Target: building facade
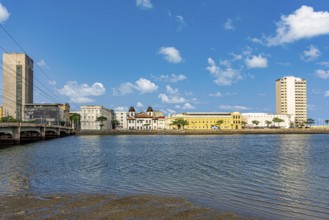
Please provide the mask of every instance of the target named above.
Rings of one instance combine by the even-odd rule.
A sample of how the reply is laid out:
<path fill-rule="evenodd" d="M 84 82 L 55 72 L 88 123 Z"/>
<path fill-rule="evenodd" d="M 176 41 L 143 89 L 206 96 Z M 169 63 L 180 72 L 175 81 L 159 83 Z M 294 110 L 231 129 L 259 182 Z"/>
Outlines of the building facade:
<path fill-rule="evenodd" d="M 228 130 L 237 129 L 242 129 L 242 115 L 238 112 L 224 113 L 214 112 L 188 112 L 180 114 L 175 114 L 171 116 L 168 116 L 166 125 L 167 129 L 178 129 L 177 126 L 170 125 L 176 119 L 181 118 L 187 121 L 188 125 L 184 126 L 184 129 L 191 130 L 199 130 L 220 129 L 224 129 Z M 220 121 L 220 123 L 217 122 Z"/>
<path fill-rule="evenodd" d="M 284 114 L 291 115 L 293 121 L 296 125 L 305 123 L 307 119 L 307 88 L 306 81 L 307 80 L 291 76 L 287 76 L 276 80 L 276 113 L 280 115 Z"/>
<path fill-rule="evenodd" d="M 116 129 L 127 129 L 127 112 L 125 111 L 116 111 L 115 114 L 115 118 L 119 123 Z"/>
<path fill-rule="evenodd" d="M 26 103 L 33 103 L 33 60 L 25 54 L 13 53 L 3 53 L 3 68 L 2 89 L 3 93 L 2 97 L 3 101 L 3 116 L 11 116 L 17 120 L 21 121 L 24 117 L 24 107 Z"/>
<path fill-rule="evenodd" d="M 290 128 L 291 124 L 291 116 L 289 115 L 267 114 L 269 113 L 242 113 L 242 118 L 244 123 L 245 121 L 245 127 L 251 128 L 256 127 L 271 127 L 276 126 L 274 127 Z M 274 117 L 275 118 L 279 118 L 283 120 L 282 122 L 278 123 L 273 122 Z M 256 125 L 252 122 L 254 121 L 258 121 L 259 123 L 260 124 Z M 267 121 L 271 122 L 272 123 L 268 125 L 266 122 Z"/>
<path fill-rule="evenodd" d="M 64 104 L 58 104 L 54 103 L 44 104 L 26 103 L 24 109 L 24 121 L 28 122 L 32 122 L 38 124 L 56 125 L 69 127 L 70 125 L 70 106 L 68 103 Z"/>
<path fill-rule="evenodd" d="M 152 108 L 153 107 L 148 107 L 146 111 L 147 112 L 142 112 L 136 113 L 134 107 L 130 107 L 127 118 L 127 129 L 130 130 L 152 130 L 165 129 L 165 117 L 163 116 L 158 116 L 161 115 L 158 111 L 155 115 L 155 113 Z"/>
<path fill-rule="evenodd" d="M 81 130 L 112 130 L 112 121 L 114 118 L 114 114 L 113 110 L 108 109 L 103 107 L 104 106 L 89 105 L 91 106 L 81 106 L 80 108 L 81 122 Z M 101 121 L 97 121 L 97 118 L 103 116 L 107 118 L 107 120 Z"/>

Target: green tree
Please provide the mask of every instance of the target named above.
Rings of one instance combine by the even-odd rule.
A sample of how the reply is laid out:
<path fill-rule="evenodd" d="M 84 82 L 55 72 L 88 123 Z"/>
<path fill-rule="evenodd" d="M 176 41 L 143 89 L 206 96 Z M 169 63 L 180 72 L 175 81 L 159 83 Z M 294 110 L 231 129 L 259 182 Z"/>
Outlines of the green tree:
<path fill-rule="evenodd" d="M 213 125 L 218 127 L 219 130 L 222 123 L 223 124 L 224 121 L 222 120 L 218 120 L 215 124 L 216 125 Z"/>
<path fill-rule="evenodd" d="M 329 124 L 329 119 L 325 120 L 325 122 L 328 126 Z"/>
<path fill-rule="evenodd" d="M 266 120 L 265 123 L 267 126 L 268 128 L 272 123 L 272 121 Z"/>
<path fill-rule="evenodd" d="M 102 131 L 102 127 L 104 126 L 104 121 L 107 121 L 107 117 L 103 116 L 100 116 L 96 118 L 96 122 L 100 122 L 100 127 Z"/>
<path fill-rule="evenodd" d="M 75 129 L 79 129 L 80 127 L 80 123 L 81 115 L 77 113 L 73 113 L 70 117 L 70 120 L 74 128 Z"/>
<path fill-rule="evenodd" d="M 6 117 L 2 117 L 0 121 L 3 122 L 16 122 L 18 121 L 11 116 L 4 116 Z"/>
<path fill-rule="evenodd" d="M 258 126 L 260 122 L 258 120 L 254 120 L 253 119 L 252 124 Z"/>
<path fill-rule="evenodd" d="M 283 122 L 284 122 L 284 120 L 280 118 L 277 117 L 273 118 L 272 122 L 273 121 L 274 123 L 278 123 L 279 128 L 280 127 L 280 123 Z"/>
<path fill-rule="evenodd" d="M 118 128 L 117 127 L 120 123 L 118 120 L 114 119 L 112 119 L 111 122 L 112 128 L 114 129 Z"/>
<path fill-rule="evenodd" d="M 311 128 L 311 125 L 315 123 L 314 119 L 310 118 L 309 117 L 305 123 L 306 124 L 310 126 Z"/>
<path fill-rule="evenodd" d="M 246 121 L 242 121 L 242 127 L 244 127 L 248 124 L 247 123 Z"/>
<path fill-rule="evenodd" d="M 184 118 L 179 118 L 175 119 L 174 121 L 172 121 L 171 125 L 176 126 L 177 126 L 178 129 L 182 129 L 180 128 L 184 129 L 184 126 L 189 125 L 188 121 L 183 119 Z"/>

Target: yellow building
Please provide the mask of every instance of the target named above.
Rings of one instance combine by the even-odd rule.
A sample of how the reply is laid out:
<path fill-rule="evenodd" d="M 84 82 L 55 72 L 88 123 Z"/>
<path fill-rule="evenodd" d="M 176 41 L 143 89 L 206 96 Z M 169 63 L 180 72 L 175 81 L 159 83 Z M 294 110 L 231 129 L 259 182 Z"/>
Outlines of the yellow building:
<path fill-rule="evenodd" d="M 238 112 L 224 113 L 214 112 L 186 112 L 188 113 L 176 114 L 168 117 L 167 129 L 177 129 L 177 127 L 170 124 L 176 119 L 181 118 L 187 121 L 188 125 L 184 126 L 184 129 L 189 130 L 197 130 L 222 129 L 226 130 L 237 129 L 242 129 L 242 115 Z M 219 120 L 222 123 L 218 123 Z"/>
<path fill-rule="evenodd" d="M 3 108 L 4 107 L 0 106 L 0 120 L 3 116 Z"/>

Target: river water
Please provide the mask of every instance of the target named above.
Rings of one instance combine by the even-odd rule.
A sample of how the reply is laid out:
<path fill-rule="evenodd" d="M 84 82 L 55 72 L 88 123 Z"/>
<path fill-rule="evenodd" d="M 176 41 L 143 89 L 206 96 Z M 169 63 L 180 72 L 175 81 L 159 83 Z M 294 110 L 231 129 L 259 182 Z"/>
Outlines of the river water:
<path fill-rule="evenodd" d="M 211 136 L 161 136 L 75 136 L 13 147 L 0 150 L 0 194 L 45 194 L 68 193 L 99 193 L 124 195 L 139 194 L 146 194 L 183 197 L 198 205 L 213 208 L 219 211 L 235 212 L 241 215 L 270 219 L 329 219 L 329 135 L 233 135 Z"/>

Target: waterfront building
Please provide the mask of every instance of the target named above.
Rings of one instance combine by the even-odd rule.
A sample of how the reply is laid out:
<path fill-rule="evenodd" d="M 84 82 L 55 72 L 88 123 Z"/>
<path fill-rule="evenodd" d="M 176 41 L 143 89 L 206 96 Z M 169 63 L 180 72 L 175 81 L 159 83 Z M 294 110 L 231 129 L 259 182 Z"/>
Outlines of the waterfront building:
<path fill-rule="evenodd" d="M 147 112 L 142 112 L 136 113 L 134 107 L 130 107 L 129 112 L 128 110 L 127 124 L 127 128 L 130 130 L 153 130 L 164 129 L 165 127 L 165 117 L 163 116 L 157 116 L 155 115 L 152 107 L 148 107 L 146 111 Z M 159 115 L 159 112 L 156 114 Z"/>
<path fill-rule="evenodd" d="M 248 128 L 255 127 L 271 127 L 276 126 L 274 127 L 290 128 L 292 122 L 291 120 L 291 116 L 289 115 L 267 114 L 269 113 L 242 113 L 242 119 L 244 123 L 245 121 L 245 127 L 250 127 Z M 273 120 L 274 118 L 278 118 L 283 120 L 282 122 L 278 123 L 274 123 Z M 257 125 L 253 124 L 253 121 L 257 121 L 260 123 Z M 272 123 L 268 125 L 266 122 L 267 121 L 273 122 Z"/>
<path fill-rule="evenodd" d="M 81 106 L 80 108 L 81 122 L 81 130 L 112 130 L 112 119 L 114 119 L 114 111 L 103 107 L 104 106 L 91 105 L 87 105 L 89 106 Z M 98 121 L 97 122 L 97 118 L 101 116 L 103 116 L 107 118 L 108 119 L 102 122 Z"/>
<path fill-rule="evenodd" d="M 19 121 L 23 120 L 24 116 L 24 107 L 26 103 L 33 103 L 33 61 L 30 57 L 25 54 L 17 53 L 3 53 L 2 80 L 2 89 L 3 111 L 3 116 L 11 116 Z"/>
<path fill-rule="evenodd" d="M 70 105 L 67 103 L 63 104 L 57 103 L 44 103 L 40 104 L 32 103 L 26 103 L 24 109 L 24 121 L 28 122 L 32 122 L 38 124 L 57 125 L 66 126 L 70 126 Z"/>
<path fill-rule="evenodd" d="M 235 129 L 242 129 L 242 115 L 238 112 L 225 113 L 215 112 L 187 112 L 180 114 L 173 114 L 172 116 L 168 116 L 166 125 L 167 129 L 177 129 L 177 126 L 171 125 L 174 120 L 180 118 L 186 120 L 189 124 L 183 127 L 184 129 L 191 130 L 199 130 L 222 129 L 230 130 Z M 222 123 L 218 123 L 219 120 Z"/>
<path fill-rule="evenodd" d="M 307 92 L 306 81 L 307 80 L 291 76 L 287 76 L 276 80 L 276 113 L 282 115 L 280 114 L 292 115 L 292 120 L 296 125 L 303 124 L 307 121 Z"/>
<path fill-rule="evenodd" d="M 117 125 L 117 129 L 127 129 L 127 112 L 125 111 L 116 111 L 115 114 L 115 119 L 120 123 Z"/>

